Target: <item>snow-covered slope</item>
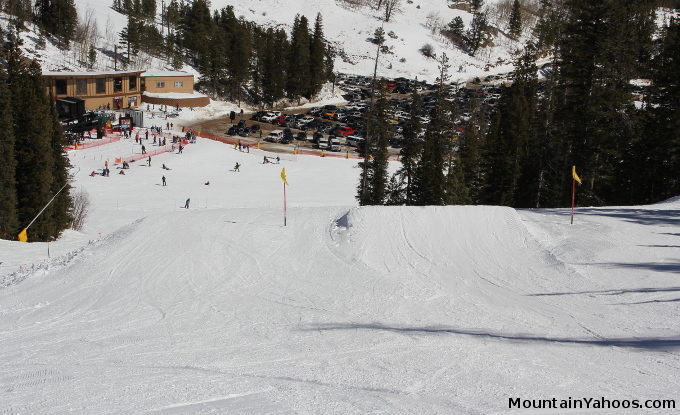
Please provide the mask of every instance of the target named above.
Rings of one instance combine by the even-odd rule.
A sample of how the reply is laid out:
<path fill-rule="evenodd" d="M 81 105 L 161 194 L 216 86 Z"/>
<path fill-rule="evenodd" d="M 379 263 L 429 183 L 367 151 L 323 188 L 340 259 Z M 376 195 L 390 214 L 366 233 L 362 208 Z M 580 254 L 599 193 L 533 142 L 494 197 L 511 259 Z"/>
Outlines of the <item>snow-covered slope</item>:
<path fill-rule="evenodd" d="M 95 208 L 83 234 L 73 232 L 52 245 L 53 259 L 42 262 L 47 245 L 0 241 L 0 261 L 36 264 L 23 269 L 4 267 L 0 300 L 0 414 L 98 413 L 222 414 L 445 414 L 580 413 L 589 411 L 509 410 L 509 399 L 581 399 L 638 400 L 675 399 L 680 380 L 678 276 L 678 199 L 654 206 L 578 209 L 575 224 L 569 225 L 569 210 L 518 211 L 502 207 L 357 207 L 353 197 L 357 178 L 356 160 L 302 156 L 282 159 L 282 165 L 261 164 L 263 152 L 242 153 L 226 145 L 201 139 L 182 153 L 154 156 L 150 167 L 134 163 L 126 175 L 87 177 L 109 157 L 138 151 L 138 146 L 127 141 L 72 153 L 72 163 L 81 170 L 75 184 L 89 191 Z M 288 173 L 288 226 L 283 226 L 281 167 Z M 229 171 L 237 160 L 243 165 L 240 173 Z M 168 187 L 159 186 L 161 175 L 168 177 Z M 618 415 L 621 408 L 595 412 Z M 179 208 L 191 196 L 191 209 Z M 673 413 L 669 409 L 641 413 Z"/>
<path fill-rule="evenodd" d="M 267 0 L 215 0 L 210 3 L 213 10 L 218 10 L 229 5 L 233 6 L 237 16 L 266 26 L 281 27 L 290 32 L 296 14 L 307 16 L 312 27 L 318 12 L 322 16 L 325 36 L 338 53 L 334 69 L 339 72 L 361 75 L 372 75 L 375 55 L 375 45 L 369 41 L 375 30 L 382 26 L 387 34 L 385 43 L 391 53 L 381 54 L 378 69 L 378 75 L 394 78 L 398 77 L 434 81 L 438 74 L 438 64 L 434 59 L 423 56 L 420 50 L 426 44 L 430 44 L 435 54 L 447 53 L 451 67 L 449 72 L 453 80 L 486 74 L 485 67 L 491 65 L 491 72 L 509 71 L 511 54 L 522 43 L 510 40 L 502 34 L 506 22 L 490 20 L 500 27 L 502 33 L 494 40 L 495 46 L 483 49 L 474 58 L 453 46 L 440 35 L 438 29 L 446 25 L 459 15 L 468 26 L 472 15 L 462 10 L 449 8 L 446 0 L 432 0 L 402 1 L 399 10 L 395 11 L 389 22 L 384 22 L 383 12 L 368 6 L 360 7 L 349 7 L 343 0 L 318 0 L 311 2 L 300 0 L 290 0 L 283 2 Z M 127 23 L 127 18 L 111 9 L 112 1 L 75 0 L 80 20 L 98 33 L 94 41 L 98 55 L 95 70 L 110 70 L 114 68 L 113 51 L 116 44 L 121 48 L 119 34 Z M 24 49 L 28 56 L 38 59 L 45 70 L 84 70 L 90 44 L 83 46 L 74 43 L 71 51 L 60 51 L 48 42 L 44 48 L 37 47 L 38 36 L 35 27 L 29 25 L 29 31 L 23 33 Z M 170 69 L 165 61 L 149 57 L 143 57 L 135 69 L 164 70 Z M 487 7 L 493 9 L 502 0 L 486 0 Z M 9 22 L 4 16 L 0 21 L 5 27 Z M 192 68 L 185 66 L 183 70 L 196 73 Z M 157 7 L 160 14 L 161 3 Z"/>

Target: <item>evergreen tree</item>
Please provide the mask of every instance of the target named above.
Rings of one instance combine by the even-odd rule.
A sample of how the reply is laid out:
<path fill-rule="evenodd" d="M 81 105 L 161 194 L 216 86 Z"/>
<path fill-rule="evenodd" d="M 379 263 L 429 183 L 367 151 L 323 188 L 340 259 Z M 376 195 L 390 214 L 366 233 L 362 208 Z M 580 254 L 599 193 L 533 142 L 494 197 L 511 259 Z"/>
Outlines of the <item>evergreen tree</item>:
<path fill-rule="evenodd" d="M 423 128 L 421 120 L 421 113 L 422 99 L 415 88 L 412 93 L 412 97 L 410 105 L 410 116 L 403 128 L 403 141 L 400 160 L 403 166 L 397 172 L 401 178 L 400 182 L 404 184 L 404 201 L 406 205 L 412 205 L 415 201 L 415 192 L 413 187 L 413 183 L 416 167 L 422 151 L 423 142 L 419 137 Z"/>
<path fill-rule="evenodd" d="M 476 204 L 482 203 L 482 192 L 484 176 L 483 171 L 483 150 L 485 147 L 485 132 L 487 124 L 484 110 L 479 101 L 473 98 L 469 102 L 471 116 L 467 126 L 466 126 L 459 139 L 459 158 L 462 166 L 464 182 L 469 192 L 471 203 Z"/>
<path fill-rule="evenodd" d="M 127 24 L 119 34 L 121 41 L 120 43 L 126 48 L 126 61 L 128 65 L 132 62 L 132 58 L 138 54 L 140 42 L 140 25 L 136 18 L 132 14 L 128 14 L 128 20 Z"/>
<path fill-rule="evenodd" d="M 0 69 L 0 122 L 5 128 L 0 129 L 0 162 L 0 237 L 3 239 L 14 239 L 20 230 L 18 225 L 16 184 L 15 173 L 16 168 L 15 151 L 15 140 L 13 132 L 13 128 L 7 128 L 13 125 L 11 117 L 12 111 L 12 102 L 10 96 L 10 92 L 7 85 L 7 76 L 4 69 Z"/>
<path fill-rule="evenodd" d="M 290 98 L 298 98 L 302 97 L 311 98 L 310 69 L 311 58 L 310 57 L 310 37 L 307 17 L 296 15 L 292 30 L 290 52 L 288 63 L 288 74 L 287 93 Z"/>
<path fill-rule="evenodd" d="M 468 188 L 465 183 L 464 175 L 461 162 L 457 152 L 453 148 L 449 150 L 449 158 L 445 182 L 444 193 L 444 203 L 448 205 L 467 205 L 472 203 Z"/>
<path fill-rule="evenodd" d="M 73 0 L 37 0 L 35 6 L 36 22 L 42 25 L 46 31 L 57 38 L 59 47 L 64 50 L 69 48 L 69 44 L 74 38 L 78 20 L 77 11 Z"/>
<path fill-rule="evenodd" d="M 644 122 L 644 134 L 636 138 L 623 161 L 626 172 L 622 186 L 626 190 L 622 201 L 629 204 L 655 203 L 680 194 L 680 141 L 680 60 L 680 21 L 674 18 L 663 30 L 658 55 L 654 58 L 652 77 L 653 84 L 649 96 L 649 104 Z"/>
<path fill-rule="evenodd" d="M 480 48 L 485 46 L 488 36 L 488 21 L 485 13 L 482 9 L 483 4 L 482 0 L 475 0 L 472 5 L 473 18 L 469 29 L 466 33 L 464 38 L 467 50 L 470 55 L 474 56 Z"/>
<path fill-rule="evenodd" d="M 154 23 L 156 14 L 157 8 L 156 0 L 141 0 L 141 16 L 143 16 L 143 19 Z"/>
<path fill-rule="evenodd" d="M 512 39 L 518 39 L 522 32 L 522 23 L 521 6 L 519 0 L 514 0 L 514 1 L 510 16 L 509 18 L 508 29 L 509 34 Z"/>
<path fill-rule="evenodd" d="M 599 2 L 592 2 L 584 0 L 569 0 L 567 4 L 569 16 L 565 25 L 559 50 L 560 61 L 556 123 L 561 145 L 557 150 L 563 164 L 557 168 L 561 173 L 558 183 L 552 184 L 561 189 L 561 195 L 554 205 L 569 206 L 571 199 L 571 166 L 576 165 L 584 182 L 580 195 L 581 204 L 600 205 L 622 190 L 614 185 L 620 172 L 618 166 L 627 143 L 634 139 L 636 124 L 632 116 L 634 112 L 630 99 L 631 91 L 630 80 L 640 72 L 639 52 L 642 46 L 651 40 L 650 26 L 647 22 L 653 18 L 652 2 L 607 0 Z"/>
<path fill-rule="evenodd" d="M 535 101 L 537 84 L 535 63 L 536 57 L 534 45 L 528 44 L 522 56 L 515 62 L 515 76 L 513 84 L 505 89 L 497 108 L 494 122 L 487 138 L 485 184 L 484 194 L 482 198 L 485 203 L 510 206 L 517 206 L 517 194 L 521 186 L 520 181 L 522 170 L 526 163 L 536 162 L 528 159 L 527 149 L 530 141 L 533 136 L 534 117 L 536 112 Z"/>
<path fill-rule="evenodd" d="M 47 95 L 43 94 L 45 102 L 45 107 L 49 109 L 50 134 L 52 155 L 54 161 L 50 193 L 56 196 L 47 210 L 43 213 L 50 216 L 51 229 L 49 235 L 53 239 L 58 238 L 62 230 L 68 228 L 72 222 L 72 218 L 70 214 L 72 207 L 72 200 L 69 191 L 71 187 L 69 184 L 70 178 L 69 176 L 70 162 L 64 150 L 64 137 L 61 125 L 58 116 L 54 99 L 52 95 Z"/>
<path fill-rule="evenodd" d="M 367 142 L 372 144 L 368 144 L 364 154 L 364 160 L 359 163 L 362 170 L 358 187 L 357 199 L 360 205 L 381 205 L 386 201 L 388 180 L 388 152 L 389 140 L 392 134 L 392 129 L 388 121 L 388 112 L 391 108 L 387 99 L 386 88 L 383 82 L 381 86 L 380 97 L 372 108 L 367 121 L 370 138 Z"/>
<path fill-rule="evenodd" d="M 16 168 L 15 172 L 17 195 L 17 209 L 20 228 L 28 225 L 50 200 L 63 172 L 55 170 L 61 166 L 55 159 L 52 141 L 54 137 L 54 123 L 50 106 L 55 104 L 46 99 L 41 69 L 37 63 L 32 62 L 27 65 L 20 60 L 8 60 L 8 70 L 11 96 L 22 96 L 22 100 L 14 100 L 12 107 L 12 128 L 15 139 L 15 152 Z M 29 239 L 43 241 L 57 238 L 65 227 L 59 218 L 62 212 L 55 210 L 63 208 L 62 204 L 48 207 L 29 229 Z M 21 55 L 17 53 L 11 53 L 13 57 Z"/>
<path fill-rule="evenodd" d="M 386 189 L 387 194 L 387 198 L 384 205 L 397 206 L 406 204 L 406 197 L 404 177 L 398 172 L 392 175 Z"/>
<path fill-rule="evenodd" d="M 445 173 L 445 147 L 450 147 L 450 141 L 453 136 L 453 127 L 450 106 L 445 100 L 444 84 L 448 79 L 448 70 L 450 66 L 446 54 L 442 54 L 439 63 L 440 74 L 438 79 L 439 85 L 436 95 L 436 105 L 430 114 L 431 118 L 426 130 L 422 156 L 414 174 L 414 205 L 446 205 L 451 199 L 447 195 L 447 190 L 451 190 L 451 196 L 455 193 L 452 188 L 448 188 Z"/>
<path fill-rule="evenodd" d="M 309 71 L 310 81 L 309 97 L 316 95 L 320 90 L 327 78 L 325 64 L 326 47 L 323 32 L 322 15 L 319 13 L 316 18 L 314 27 L 314 31 L 310 43 L 310 69 Z"/>
<path fill-rule="evenodd" d="M 446 36 L 450 40 L 456 44 L 460 45 L 464 44 L 465 32 L 465 25 L 461 17 L 457 16 L 449 23 L 446 29 L 442 31 L 442 34 Z"/>

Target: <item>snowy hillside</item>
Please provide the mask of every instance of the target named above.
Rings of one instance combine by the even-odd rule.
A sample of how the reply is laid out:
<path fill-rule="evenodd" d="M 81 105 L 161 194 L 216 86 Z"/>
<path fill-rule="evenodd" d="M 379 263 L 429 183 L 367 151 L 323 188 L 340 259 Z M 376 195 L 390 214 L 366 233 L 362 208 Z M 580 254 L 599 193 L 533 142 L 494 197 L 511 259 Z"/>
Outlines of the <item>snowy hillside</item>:
<path fill-rule="evenodd" d="M 69 154 L 77 173 L 75 186 L 89 191 L 94 208 L 83 233 L 70 232 L 51 246 L 51 259 L 46 260 L 47 244 L 0 241 L 0 414 L 96 413 L 217 414 L 385 414 L 621 413 L 621 409 L 554 411 L 509 409 L 509 399 L 598 399 L 637 401 L 675 399 L 680 381 L 678 276 L 679 199 L 651 206 L 578 209 L 575 224 L 569 225 L 569 210 L 522 211 L 492 206 L 408 207 L 357 207 L 354 198 L 358 172 L 355 160 L 286 155 L 280 164 L 261 164 L 265 152 L 242 153 L 230 146 L 200 138 L 182 153 L 153 156 L 151 167 L 137 161 L 124 176 L 113 165 L 111 177 L 88 176 L 108 160 L 140 152 L 131 139 Z M 287 171 L 288 226 L 283 226 L 282 166 Z M 631 413 L 674 413 L 660 410 L 632 410 Z M 238 161 L 242 172 L 230 171 Z M 180 208 L 191 197 L 190 209 Z"/>
<path fill-rule="evenodd" d="M 496 7 L 504 0 L 487 0 L 485 4 L 490 13 L 490 23 L 500 28 L 500 34 L 494 39 L 495 46 L 480 50 L 475 58 L 452 46 L 438 31 L 459 15 L 468 26 L 472 18 L 471 14 L 462 10 L 449 8 L 446 0 L 424 0 L 404 1 L 388 22 L 384 22 L 380 12 L 370 7 L 349 7 L 343 0 L 320 0 L 312 2 L 293 0 L 282 2 L 267 0 L 216 0 L 211 2 L 213 11 L 232 5 L 237 16 L 265 26 L 284 27 L 289 33 L 296 14 L 305 15 L 312 23 L 319 12 L 323 17 L 325 37 L 339 53 L 334 64 L 337 72 L 361 75 L 372 75 L 375 55 L 375 45 L 369 41 L 375 30 L 382 25 L 387 35 L 385 44 L 391 52 L 381 55 L 377 71 L 380 76 L 416 78 L 433 82 L 438 74 L 437 62 L 419 52 L 425 44 L 431 45 L 435 54 L 446 53 L 450 60 L 452 80 L 468 78 L 485 74 L 510 71 L 511 53 L 522 44 L 504 37 L 505 19 Z M 127 17 L 111 9 L 112 1 L 75 0 L 81 24 L 87 24 L 93 33 L 97 51 L 96 70 L 114 70 L 113 50 L 116 44 L 122 52 L 119 35 L 127 23 Z M 34 26 L 28 25 L 29 31 L 22 34 L 23 48 L 27 55 L 37 59 L 46 70 L 85 70 L 88 47 L 74 43 L 70 51 L 62 52 L 49 42 L 43 47 L 39 46 L 39 37 Z M 129 68 L 158 70 L 171 69 L 164 61 L 143 55 L 139 68 Z M 2 26 L 9 24 L 6 16 L 2 15 Z M 158 1 L 158 23 L 160 19 L 161 5 Z M 185 66 L 183 70 L 196 73 L 190 67 Z M 489 66 L 490 72 L 484 71 Z"/>

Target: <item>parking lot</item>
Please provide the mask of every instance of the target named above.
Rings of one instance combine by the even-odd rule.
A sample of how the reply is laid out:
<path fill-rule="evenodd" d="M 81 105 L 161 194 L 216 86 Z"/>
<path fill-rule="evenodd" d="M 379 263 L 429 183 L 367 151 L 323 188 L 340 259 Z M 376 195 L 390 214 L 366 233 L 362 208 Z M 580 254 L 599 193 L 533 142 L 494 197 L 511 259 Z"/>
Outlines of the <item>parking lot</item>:
<path fill-rule="evenodd" d="M 330 148 L 321 148 L 311 140 L 316 136 L 326 139 L 337 138 L 340 144 L 339 152 L 355 152 L 355 146 L 347 145 L 347 136 L 359 136 L 363 135 L 364 117 L 370 104 L 370 78 L 364 77 L 340 75 L 336 82 L 344 91 L 347 103 L 336 107 L 331 105 L 309 109 L 287 110 L 265 110 L 254 113 L 237 114 L 233 122 L 228 115 L 217 119 L 202 121 L 191 126 L 192 129 L 214 135 L 241 139 L 242 143 L 254 145 L 259 143 L 261 148 L 269 151 L 293 153 L 295 148 L 314 151 L 330 151 Z M 463 131 L 470 116 L 470 102 L 474 99 L 480 102 L 487 118 L 491 117 L 495 105 L 500 96 L 501 87 L 496 84 L 503 78 L 495 76 L 482 80 L 471 80 L 464 85 L 447 85 L 448 99 L 451 105 L 458 132 Z M 393 108 L 393 122 L 394 134 L 389 151 L 392 155 L 400 154 L 401 128 L 410 115 L 411 92 L 416 88 L 423 99 L 421 110 L 421 117 L 425 122 L 429 121 L 428 116 L 435 104 L 433 85 L 400 78 L 388 81 L 389 97 L 390 103 Z M 279 130 L 287 132 L 285 141 L 279 137 L 271 140 L 267 139 L 271 132 Z M 297 135 L 303 131 L 306 135 L 306 141 Z M 255 131 L 250 131 L 255 126 Z"/>

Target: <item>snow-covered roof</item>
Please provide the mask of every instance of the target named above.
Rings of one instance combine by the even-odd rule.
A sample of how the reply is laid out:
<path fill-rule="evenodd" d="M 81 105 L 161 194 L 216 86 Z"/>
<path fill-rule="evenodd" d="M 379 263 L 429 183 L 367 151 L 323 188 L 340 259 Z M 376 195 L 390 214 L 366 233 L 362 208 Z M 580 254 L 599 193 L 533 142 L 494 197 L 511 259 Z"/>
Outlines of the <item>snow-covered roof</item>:
<path fill-rule="evenodd" d="M 206 95 L 197 92 L 191 93 L 180 93 L 176 92 L 170 93 L 150 93 L 145 91 L 142 95 L 154 98 L 161 98 L 178 99 L 199 98 L 206 97 Z"/>
<path fill-rule="evenodd" d="M 90 76 L 113 75 L 122 75 L 139 74 L 144 71 L 138 70 L 134 71 L 103 71 L 81 72 L 59 71 L 43 71 L 42 74 L 44 76 Z"/>
<path fill-rule="evenodd" d="M 147 71 L 142 74 L 141 77 L 173 77 L 192 76 L 193 78 L 193 75 L 187 72 L 181 71 Z"/>

